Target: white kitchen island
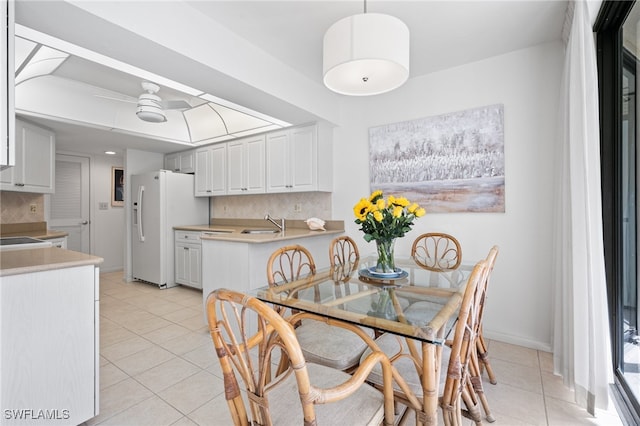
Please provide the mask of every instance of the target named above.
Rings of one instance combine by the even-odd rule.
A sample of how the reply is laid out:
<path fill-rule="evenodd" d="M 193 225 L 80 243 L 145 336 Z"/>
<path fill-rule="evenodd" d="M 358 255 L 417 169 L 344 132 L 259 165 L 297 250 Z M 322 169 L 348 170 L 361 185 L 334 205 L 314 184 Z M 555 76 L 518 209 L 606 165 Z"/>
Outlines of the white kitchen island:
<path fill-rule="evenodd" d="M 0 405 L 3 425 L 78 425 L 97 415 L 99 411 L 99 268 L 102 258 L 54 247 L 11 251 L 3 251 L 0 256 Z"/>
<path fill-rule="evenodd" d="M 218 288 L 227 288 L 246 293 L 267 284 L 267 261 L 272 252 L 285 245 L 300 244 L 310 251 L 318 268 L 329 267 L 329 246 L 332 239 L 344 233 L 344 223 L 340 221 L 327 222 L 325 231 L 312 231 L 299 223 L 286 227 L 284 232 L 269 234 L 241 234 L 242 229 L 250 229 L 258 227 L 265 228 L 264 221 L 250 222 L 238 225 L 220 223 L 201 227 L 177 227 L 183 230 L 214 231 L 209 234 L 201 236 L 202 250 L 202 270 L 203 304 L 210 292 Z"/>

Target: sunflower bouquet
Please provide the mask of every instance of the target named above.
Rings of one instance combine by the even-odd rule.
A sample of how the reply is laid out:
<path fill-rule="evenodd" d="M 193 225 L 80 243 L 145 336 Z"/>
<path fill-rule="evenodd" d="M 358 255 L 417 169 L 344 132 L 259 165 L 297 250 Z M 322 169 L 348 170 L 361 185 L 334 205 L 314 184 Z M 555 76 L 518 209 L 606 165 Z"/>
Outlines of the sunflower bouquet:
<path fill-rule="evenodd" d="M 391 195 L 385 200 L 382 191 L 376 190 L 367 198 L 362 198 L 354 207 L 355 223 L 361 225 L 360 230 L 364 232 L 364 238 L 366 242 L 376 241 L 378 252 L 378 265 L 376 269 L 385 273 L 395 271 L 393 256 L 393 244 L 396 238 L 402 237 L 411 230 L 414 219 L 421 217 L 425 214 L 425 210 L 416 203 L 412 203 L 404 197 L 395 197 Z"/>

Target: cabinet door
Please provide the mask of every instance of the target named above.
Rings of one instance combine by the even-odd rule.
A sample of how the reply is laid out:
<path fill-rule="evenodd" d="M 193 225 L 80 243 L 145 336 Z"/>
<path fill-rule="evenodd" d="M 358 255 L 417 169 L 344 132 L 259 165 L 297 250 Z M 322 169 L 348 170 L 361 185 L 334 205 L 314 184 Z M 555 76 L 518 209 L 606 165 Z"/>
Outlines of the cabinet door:
<path fill-rule="evenodd" d="M 49 193 L 54 193 L 54 165 L 55 147 L 54 136 L 52 132 L 34 126 L 26 125 L 23 130 L 23 139 L 22 143 L 23 153 L 23 189 L 28 192 Z"/>
<path fill-rule="evenodd" d="M 180 172 L 180 158 L 179 154 L 170 154 L 165 157 L 165 169 L 170 170 L 174 172 Z"/>
<path fill-rule="evenodd" d="M 15 160 L 15 80 L 14 76 L 15 62 L 14 48 L 15 44 L 14 30 L 15 26 L 15 1 L 2 1 L 0 4 L 0 15 L 3 25 L 0 25 L 0 44 L 3 48 L 0 52 L 0 100 L 0 143 L 0 165 L 5 166 L 15 166 Z"/>
<path fill-rule="evenodd" d="M 299 192 L 306 191 L 312 191 L 317 189 L 317 152 L 316 148 L 317 142 L 316 126 L 310 126 L 301 128 L 292 129 L 289 146 L 290 190 Z"/>
<path fill-rule="evenodd" d="M 189 275 L 188 277 L 189 270 L 188 266 L 189 258 L 189 246 L 185 244 L 175 244 L 175 282 L 181 284 L 189 284 Z"/>
<path fill-rule="evenodd" d="M 178 154 L 179 160 L 179 171 L 182 173 L 195 173 L 194 155 L 194 151 L 189 151 L 187 152 L 183 152 Z"/>
<path fill-rule="evenodd" d="M 196 151 L 195 154 L 195 196 L 212 196 L 211 177 L 211 165 L 209 149 L 204 148 Z"/>
<path fill-rule="evenodd" d="M 281 131 L 272 133 L 267 135 L 266 146 L 266 192 L 288 192 L 289 188 L 289 135 L 288 131 Z"/>
<path fill-rule="evenodd" d="M 14 167 L 3 170 L 0 176 L 0 189 L 14 191 L 38 193 L 54 193 L 54 174 L 55 136 L 51 131 L 16 120 L 16 142 L 15 146 L 16 162 Z"/>
<path fill-rule="evenodd" d="M 258 136 L 256 137 L 251 137 L 245 141 L 245 162 L 246 166 L 245 183 L 245 193 L 250 193 L 252 194 L 265 192 L 265 136 Z"/>
<path fill-rule="evenodd" d="M 227 149 L 227 145 L 223 143 L 221 144 L 215 145 L 209 148 L 210 161 L 211 191 L 211 195 L 223 195 L 227 194 L 226 177 Z"/>
<path fill-rule="evenodd" d="M 244 177 L 246 173 L 246 168 L 244 156 L 244 142 L 241 140 L 227 143 L 227 194 L 241 194 L 245 193 L 245 181 Z"/>
<path fill-rule="evenodd" d="M 201 276 L 201 247 L 196 245 L 190 245 L 188 252 L 188 278 L 187 285 L 197 288 L 202 289 Z"/>

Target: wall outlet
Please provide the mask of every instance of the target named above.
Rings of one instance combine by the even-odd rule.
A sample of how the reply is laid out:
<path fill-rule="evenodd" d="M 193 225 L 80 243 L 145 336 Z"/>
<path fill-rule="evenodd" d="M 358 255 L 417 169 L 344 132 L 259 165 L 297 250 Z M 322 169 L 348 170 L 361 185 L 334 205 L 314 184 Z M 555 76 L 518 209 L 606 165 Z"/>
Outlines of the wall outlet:
<path fill-rule="evenodd" d="M 37 211 L 37 205 L 35 204 L 30 204 L 30 212 L 32 213 L 36 213 Z"/>
<path fill-rule="evenodd" d="M 302 211 L 302 207 L 301 204 L 297 203 L 295 204 L 294 205 L 294 212 L 297 212 L 298 213 Z"/>

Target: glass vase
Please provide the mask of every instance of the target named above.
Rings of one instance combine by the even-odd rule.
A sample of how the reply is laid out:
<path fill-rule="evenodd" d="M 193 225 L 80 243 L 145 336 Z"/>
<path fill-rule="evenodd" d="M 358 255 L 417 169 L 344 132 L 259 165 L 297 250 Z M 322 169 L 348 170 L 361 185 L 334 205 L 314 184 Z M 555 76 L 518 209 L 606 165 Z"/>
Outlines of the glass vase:
<path fill-rule="evenodd" d="M 395 242 L 395 238 L 390 240 L 376 240 L 377 250 L 378 257 L 376 267 L 376 272 L 381 273 L 391 273 L 395 272 L 394 250 Z"/>

